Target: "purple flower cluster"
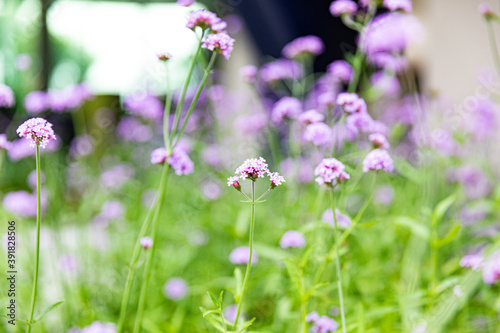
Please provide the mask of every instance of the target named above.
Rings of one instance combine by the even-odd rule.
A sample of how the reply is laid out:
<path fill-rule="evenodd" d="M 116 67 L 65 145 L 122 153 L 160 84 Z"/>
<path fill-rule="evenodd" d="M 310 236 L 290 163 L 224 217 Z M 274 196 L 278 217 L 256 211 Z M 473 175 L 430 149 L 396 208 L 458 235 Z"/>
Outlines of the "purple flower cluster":
<path fill-rule="evenodd" d="M 0 108 L 9 108 L 13 107 L 15 103 L 15 99 L 14 94 L 11 88 L 4 84 L 0 83 Z"/>
<path fill-rule="evenodd" d="M 269 177 L 271 184 L 271 190 L 287 181 L 277 172 L 270 172 L 266 160 L 261 157 L 257 158 L 249 159 L 245 160 L 243 164 L 237 168 L 235 172 L 236 176 L 229 177 L 227 182 L 228 186 L 232 186 L 241 191 L 241 187 L 238 180 L 243 179 L 241 180 L 248 179 L 254 181 L 260 178 Z"/>
<path fill-rule="evenodd" d="M 98 321 L 94 321 L 93 323 L 88 326 L 81 329 L 79 329 L 73 328 L 69 330 L 69 333 L 117 333 L 115 324 L 111 323 L 102 323 Z"/>
<path fill-rule="evenodd" d="M 273 106 L 271 115 L 272 121 L 276 124 L 281 124 L 284 119 L 295 119 L 302 111 L 302 103 L 297 99 L 293 97 L 288 97 L 286 96 L 277 101 Z"/>
<path fill-rule="evenodd" d="M 123 117 L 117 125 L 116 130 L 117 136 L 126 141 L 144 142 L 148 142 L 153 136 L 153 131 L 149 126 L 145 125 L 138 119 L 130 116 L 130 117 Z"/>
<path fill-rule="evenodd" d="M 89 88 L 85 83 L 82 83 L 77 85 L 71 85 L 61 90 L 50 90 L 49 92 L 39 91 L 32 91 L 24 98 L 24 105 L 29 114 L 37 114 L 47 110 L 51 110 L 59 113 L 78 109 L 86 100 L 93 98 L 93 95 Z"/>
<path fill-rule="evenodd" d="M 348 15 L 353 15 L 357 13 L 358 7 L 356 3 L 354 1 L 350 0 L 336 0 L 331 3 L 329 10 L 330 9 L 331 14 L 336 17 L 347 14 Z"/>
<path fill-rule="evenodd" d="M 313 326 L 312 331 L 314 333 L 325 333 L 334 332 L 339 328 L 339 324 L 333 319 L 327 316 L 321 316 L 321 318 L 317 312 L 312 312 L 307 315 L 305 319 L 308 322 L 313 322 Z"/>
<path fill-rule="evenodd" d="M 170 156 L 167 155 L 166 149 L 162 147 L 154 150 L 151 154 L 151 164 L 164 164 L 166 161 L 174 170 L 176 175 L 187 175 L 192 173 L 194 169 L 194 164 L 187 154 L 185 150 L 178 146 L 175 148 Z"/>
<path fill-rule="evenodd" d="M 155 121 L 162 119 L 163 115 L 164 109 L 162 102 L 155 96 L 148 93 L 135 93 L 124 98 L 123 104 L 125 108 L 129 110 L 132 114 L 138 116 Z"/>
<path fill-rule="evenodd" d="M 355 93 L 344 93 L 346 92 L 338 94 L 336 104 L 342 106 L 345 111 L 349 113 L 357 113 L 355 112 L 363 113 L 367 113 L 367 107 L 366 102 Z"/>
<path fill-rule="evenodd" d="M 496 250 L 487 256 L 480 254 L 473 254 L 464 256 L 459 263 L 463 267 L 469 267 L 476 271 L 480 270 L 482 271 L 483 281 L 487 284 L 493 284 L 500 281 L 500 250 Z"/>
<path fill-rule="evenodd" d="M 347 228 L 351 226 L 351 220 L 348 216 L 343 214 L 337 209 L 335 209 L 335 217 L 337 221 L 338 226 L 343 228 Z M 335 226 L 335 220 L 334 218 L 332 209 L 331 208 L 324 211 L 321 218 L 323 222 L 328 224 L 333 227 Z"/>
<path fill-rule="evenodd" d="M 11 143 L 7 140 L 7 136 L 4 134 L 0 134 L 0 150 L 9 150 Z"/>
<path fill-rule="evenodd" d="M 220 32 L 215 34 L 210 34 L 202 39 L 202 46 L 200 47 L 207 49 L 211 51 L 215 51 L 219 52 L 227 59 L 229 59 L 232 51 L 233 51 L 234 42 L 235 40 L 229 36 L 226 32 Z"/>
<path fill-rule="evenodd" d="M 285 57 L 290 59 L 294 59 L 302 56 L 311 55 L 315 56 L 320 54 L 324 52 L 324 44 L 322 40 L 316 36 L 311 35 L 307 36 L 300 37 L 287 44 L 283 49 L 282 52 Z"/>
<path fill-rule="evenodd" d="M 169 279 L 165 284 L 163 290 L 166 297 L 172 300 L 178 300 L 182 299 L 186 296 L 189 291 L 189 287 L 184 279 L 177 277 L 176 277 Z"/>
<path fill-rule="evenodd" d="M 401 10 L 405 12 L 412 12 L 412 1 L 410 0 L 384 0 L 383 3 L 384 7 L 392 11 Z"/>
<path fill-rule="evenodd" d="M 297 116 L 297 120 L 307 125 L 314 123 L 322 122 L 325 118 L 325 116 L 317 111 L 315 110 L 309 110 Z"/>
<path fill-rule="evenodd" d="M 205 29 L 207 28 L 216 33 L 224 31 L 227 27 L 227 23 L 220 19 L 215 13 L 202 9 L 191 12 L 187 17 L 187 22 L 186 27 L 190 29 L 194 29 L 198 27 Z"/>
<path fill-rule="evenodd" d="M 332 77 L 334 81 L 343 83 L 347 83 L 351 81 L 353 77 L 353 69 L 349 63 L 343 60 L 337 60 L 328 65 L 327 70 L 328 75 Z"/>
<path fill-rule="evenodd" d="M 240 74 L 245 81 L 249 83 L 253 83 L 255 81 L 257 73 L 258 70 L 256 66 L 252 65 L 248 65 L 241 68 L 240 69 Z"/>
<path fill-rule="evenodd" d="M 315 168 L 314 173 L 316 177 L 315 181 L 320 185 L 336 186 L 337 184 L 342 183 L 346 180 L 350 179 L 350 175 L 344 171 L 345 167 L 343 163 L 334 158 L 326 158 L 321 161 L 319 165 Z"/>
<path fill-rule="evenodd" d="M 303 73 L 302 68 L 300 64 L 292 60 L 286 59 L 278 59 L 274 61 L 264 65 L 260 68 L 259 75 L 262 81 L 266 83 L 273 83 L 282 80 L 288 79 L 293 80 L 297 80 L 301 78 Z"/>
<path fill-rule="evenodd" d="M 367 172 L 371 170 L 377 171 L 382 170 L 388 172 L 393 172 L 394 168 L 392 159 L 387 151 L 382 149 L 374 149 L 367 155 L 363 161 L 363 172 Z"/>
<path fill-rule="evenodd" d="M 10 192 L 5 195 L 3 201 L 3 205 L 6 210 L 16 215 L 23 217 L 37 217 L 37 197 L 35 193 L 31 194 L 25 191 L 16 191 L 14 192 Z M 44 213 L 47 206 L 48 200 L 47 194 L 44 190 L 41 193 L 41 206 L 42 214 Z"/>
<path fill-rule="evenodd" d="M 303 248 L 305 245 L 305 238 L 304 234 L 294 230 L 289 230 L 284 234 L 280 240 L 280 247 L 285 249 L 286 248 Z"/>
<path fill-rule="evenodd" d="M 307 126 L 304 132 L 304 140 L 311 143 L 316 146 L 321 147 L 325 147 L 332 143 L 333 138 L 333 134 L 332 130 L 329 126 L 322 122 L 317 122 L 311 124 Z"/>
<path fill-rule="evenodd" d="M 38 145 L 42 148 L 46 147 L 50 140 L 56 140 L 56 137 L 52 128 L 53 125 L 46 120 L 42 118 L 31 118 L 23 123 L 18 127 L 17 132 L 20 137 L 24 137 L 29 140 L 32 147 L 36 147 Z"/>
<path fill-rule="evenodd" d="M 379 133 L 371 133 L 368 138 L 369 140 L 372 144 L 374 148 L 389 149 L 390 147 L 390 145 L 386 138 L 383 134 Z"/>
<path fill-rule="evenodd" d="M 250 248 L 246 246 L 241 246 L 232 250 L 230 254 L 229 259 L 233 264 L 239 264 L 243 265 L 248 263 L 250 255 Z M 252 265 L 256 264 L 258 261 L 258 255 L 257 255 L 254 250 L 252 253 L 251 264 Z"/>

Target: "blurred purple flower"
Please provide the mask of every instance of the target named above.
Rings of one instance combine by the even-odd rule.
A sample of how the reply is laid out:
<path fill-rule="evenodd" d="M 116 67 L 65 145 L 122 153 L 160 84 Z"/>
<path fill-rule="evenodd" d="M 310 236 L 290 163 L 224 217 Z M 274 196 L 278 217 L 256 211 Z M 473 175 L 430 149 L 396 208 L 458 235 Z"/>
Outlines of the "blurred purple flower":
<path fill-rule="evenodd" d="M 366 133 L 371 132 L 373 125 L 373 120 L 370 115 L 366 112 L 357 112 L 348 115 L 346 119 L 346 123 L 345 125 L 352 133 L 357 135 L 358 132 Z"/>
<path fill-rule="evenodd" d="M 8 211 L 16 215 L 23 217 L 37 217 L 37 198 L 36 194 L 31 194 L 25 191 L 16 191 L 14 192 L 10 192 L 5 195 L 3 199 L 3 207 Z M 41 191 L 41 211 L 42 215 L 44 214 L 48 203 L 48 197 L 46 191 Z"/>
<path fill-rule="evenodd" d="M 195 29 L 195 27 L 200 27 L 203 29 L 208 28 L 214 32 L 218 33 L 223 31 L 227 28 L 227 23 L 220 19 L 215 13 L 208 11 L 204 9 L 200 9 L 190 13 L 187 17 L 187 22 L 186 27 L 190 29 Z"/>
<path fill-rule="evenodd" d="M 335 209 L 335 212 L 338 226 L 343 228 L 347 228 L 351 226 L 351 220 L 348 216 L 343 214 L 337 209 Z M 334 219 L 333 212 L 331 208 L 327 209 L 323 213 L 321 218 L 323 222 L 328 224 L 334 227 L 335 222 Z"/>
<path fill-rule="evenodd" d="M 374 148 L 389 149 L 390 147 L 390 145 L 385 136 L 379 133 L 371 133 L 368 138 L 369 140 L 372 144 Z"/>
<path fill-rule="evenodd" d="M 304 138 L 307 142 L 311 142 L 314 146 L 325 147 L 332 143 L 332 130 L 329 126 L 322 122 L 317 122 L 319 123 L 314 123 L 307 126 L 304 132 Z"/>
<path fill-rule="evenodd" d="M 358 8 L 357 4 L 354 1 L 350 0 L 336 0 L 331 3 L 331 4 L 329 8 L 331 14 L 336 17 L 339 16 L 346 14 L 350 15 L 354 15 L 357 12 Z"/>
<path fill-rule="evenodd" d="M 8 86 L 4 84 L 0 83 L 0 108 L 9 108 L 13 107 L 15 103 L 15 99 L 14 94 L 11 88 Z"/>
<path fill-rule="evenodd" d="M 309 110 L 305 112 L 304 112 L 297 117 L 297 120 L 303 123 L 308 125 L 309 124 L 321 122 L 325 119 L 324 115 L 315 110 Z"/>
<path fill-rule="evenodd" d="M 233 264 L 247 264 L 249 260 L 250 252 L 250 251 L 249 247 L 245 246 L 234 248 L 230 254 L 229 259 Z M 257 264 L 258 260 L 258 256 L 254 250 L 252 254 L 251 265 Z"/>
<path fill-rule="evenodd" d="M 140 238 L 140 242 L 141 246 L 145 249 L 148 249 L 152 247 L 153 245 L 153 241 L 151 237 L 147 236 Z"/>
<path fill-rule="evenodd" d="M 498 250 L 489 255 L 485 260 L 482 268 L 483 272 L 483 281 L 487 284 L 492 284 L 498 282 L 500 279 L 500 251 Z"/>
<path fill-rule="evenodd" d="M 302 248 L 304 247 L 306 242 L 304 234 L 294 230 L 289 230 L 284 234 L 280 240 L 280 247 L 284 249 L 287 248 Z"/>
<path fill-rule="evenodd" d="M 471 165 L 466 165 L 459 168 L 453 173 L 452 178 L 454 181 L 458 181 L 464 185 L 466 194 L 469 199 L 478 199 L 483 197 L 490 193 L 491 189 L 490 183 L 488 178 L 485 174 L 481 168 Z"/>
<path fill-rule="evenodd" d="M 124 213 L 125 209 L 122 203 L 118 201 L 110 200 L 104 203 L 102 207 L 100 215 L 105 218 L 109 220 L 117 219 L 122 217 Z"/>
<path fill-rule="evenodd" d="M 123 117 L 118 124 L 116 129 L 118 137 L 119 137 L 126 141 L 146 142 L 150 141 L 153 136 L 153 133 L 150 127 L 141 123 L 139 120 L 133 117 Z"/>
<path fill-rule="evenodd" d="M 316 56 L 324 52 L 324 44 L 322 40 L 316 36 L 310 35 L 308 36 L 300 37 L 296 39 L 289 43 L 283 48 L 282 53 L 286 58 L 293 59 L 306 55 L 312 55 Z"/>
<path fill-rule="evenodd" d="M 313 333 L 323 333 L 334 332 L 338 329 L 339 325 L 335 320 L 327 316 L 321 316 L 320 318 L 315 321 L 312 330 Z"/>
<path fill-rule="evenodd" d="M 187 294 L 189 290 L 188 286 L 185 280 L 181 278 L 177 277 L 176 277 L 169 279 L 165 284 L 163 288 L 164 295 L 168 298 L 172 300 L 179 300 L 184 298 Z"/>
<path fill-rule="evenodd" d="M 466 205 L 462 208 L 459 214 L 459 218 L 463 224 L 468 225 L 481 221 L 487 217 L 490 210 L 489 206 L 484 204 L 477 204 L 473 206 Z"/>
<path fill-rule="evenodd" d="M 218 199 L 222 193 L 222 190 L 218 183 L 208 180 L 209 181 L 204 181 L 201 185 L 201 190 L 206 199 L 211 201 L 214 200 Z"/>
<path fill-rule="evenodd" d="M 484 139 L 496 131 L 498 122 L 497 116 L 498 110 L 497 106 L 490 100 L 486 100 L 478 99 L 474 107 L 471 111 L 470 115 L 464 120 L 464 124 L 467 131 L 473 134 L 476 139 L 480 140 Z"/>
<path fill-rule="evenodd" d="M 33 114 L 37 114 L 42 112 L 48 109 L 50 105 L 49 102 L 49 98 L 47 93 L 42 91 L 33 91 L 26 95 L 24 100 L 24 104 L 26 109 L 28 113 Z"/>
<path fill-rule="evenodd" d="M 138 116 L 155 121 L 162 119 L 164 108 L 162 102 L 155 96 L 148 93 L 135 93 L 124 98 L 123 104 L 125 108 L 129 110 L 132 114 Z"/>
<path fill-rule="evenodd" d="M 72 274 L 77 273 L 79 270 L 79 265 L 77 260 L 74 256 L 67 254 L 66 255 L 62 255 L 59 259 L 59 263 L 61 270 L 67 273 Z"/>
<path fill-rule="evenodd" d="M 175 147 L 173 151 L 171 156 L 167 158 L 167 162 L 174 170 L 176 175 L 187 175 L 192 173 L 194 169 L 194 164 L 185 151 L 178 148 L 180 147 Z"/>
<path fill-rule="evenodd" d="M 156 149 L 151 152 L 151 159 L 150 159 L 152 164 L 163 164 L 166 162 L 167 158 L 167 152 L 165 148 L 163 147 L 161 147 Z"/>
<path fill-rule="evenodd" d="M 341 183 L 348 179 L 350 179 L 350 175 L 344 171 L 345 167 L 343 163 L 334 158 L 325 158 L 317 166 L 314 171 L 315 176 L 317 176 L 315 180 L 320 185 L 324 185 L 335 186 L 339 183 Z"/>
<path fill-rule="evenodd" d="M 344 93 L 346 92 L 338 94 L 336 104 L 342 106 L 345 111 L 349 113 L 366 113 L 367 109 L 366 102 L 355 93 Z"/>
<path fill-rule="evenodd" d="M 298 99 L 291 97 L 285 96 L 287 97 L 283 97 L 274 104 L 272 110 L 272 121 L 277 124 L 281 124 L 284 119 L 295 119 L 302 111 L 302 104 Z"/>
<path fill-rule="evenodd" d="M 392 11 L 401 10 L 405 12 L 412 12 L 412 1 L 410 0 L 384 0 L 383 3 L 384 7 Z"/>
<path fill-rule="evenodd" d="M 394 170 L 393 163 L 392 159 L 387 151 L 382 149 L 374 149 L 367 155 L 363 161 L 363 172 L 367 172 L 372 170 L 377 171 L 382 170 L 387 172 L 391 172 Z"/>
<path fill-rule="evenodd" d="M 262 66 L 259 72 L 260 77 L 264 82 L 268 83 L 272 83 L 281 80 L 288 79 L 293 80 L 297 80 L 301 78 L 302 74 L 302 68 L 300 64 L 294 61 L 286 59 L 278 59 L 274 61 L 266 64 Z"/>
<path fill-rule="evenodd" d="M 389 185 L 383 185 L 376 188 L 374 194 L 374 201 L 383 205 L 387 206 L 391 204 L 394 198 L 394 189 Z"/>
<path fill-rule="evenodd" d="M 223 315 L 226 320 L 232 323 L 236 320 L 237 312 L 237 306 L 238 305 L 234 304 L 226 307 L 223 311 Z M 243 313 L 240 313 L 240 319 L 245 316 Z"/>
<path fill-rule="evenodd" d="M 75 137 L 71 142 L 69 152 L 71 156 L 78 157 L 88 156 L 89 155 L 94 151 L 95 145 L 94 139 L 89 135 L 86 134 Z"/>
<path fill-rule="evenodd" d="M 102 323 L 98 321 L 94 321 L 92 324 L 79 330 L 75 328 L 75 331 L 70 333 L 116 333 L 116 327 L 114 323 Z"/>
<path fill-rule="evenodd" d="M 464 256 L 460 261 L 460 266 L 463 267 L 469 267 L 471 268 L 475 271 L 479 270 L 483 265 L 484 261 L 483 255 L 481 254 L 471 254 Z"/>
<path fill-rule="evenodd" d="M 261 113 L 255 113 L 248 115 L 242 115 L 238 117 L 235 121 L 234 127 L 240 132 L 247 135 L 254 135 L 260 132 L 269 123 L 268 118 L 265 114 Z"/>
<path fill-rule="evenodd" d="M 241 76 L 246 82 L 251 83 L 255 82 L 256 77 L 257 73 L 258 70 L 256 66 L 250 65 L 246 65 L 248 66 L 241 67 L 240 70 L 240 74 Z"/>
<path fill-rule="evenodd" d="M 328 65 L 327 70 L 328 75 L 332 77 L 335 82 L 347 83 L 351 81 L 353 77 L 353 70 L 350 64 L 347 62 L 343 60 L 337 60 Z"/>
<path fill-rule="evenodd" d="M 310 313 L 305 316 L 305 321 L 308 322 L 313 322 L 317 321 L 320 317 L 318 313 L 314 311 Z"/>
<path fill-rule="evenodd" d="M 15 68 L 20 71 L 25 71 L 32 67 L 32 59 L 30 55 L 26 54 L 20 54 L 16 56 L 15 63 Z"/>
<path fill-rule="evenodd" d="M 38 171 L 34 170 L 30 172 L 27 178 L 27 182 L 29 186 L 33 189 L 36 189 L 37 187 L 37 172 Z M 43 171 L 40 171 L 40 179 L 42 184 L 44 183 L 45 177 Z"/>
<path fill-rule="evenodd" d="M 370 78 L 370 83 L 373 88 L 379 91 L 385 95 L 383 96 L 395 97 L 401 93 L 401 87 L 399 81 L 396 76 L 390 75 L 384 71 L 378 71 L 373 74 Z"/>
<path fill-rule="evenodd" d="M 134 174 L 134 170 L 127 164 L 123 163 L 114 166 L 104 171 L 101 175 L 100 179 L 103 186 L 107 188 L 116 189 L 120 188 L 123 184 L 127 182 Z"/>
<path fill-rule="evenodd" d="M 7 136 L 4 134 L 0 134 L 0 150 L 9 150 L 11 146 L 11 141 L 10 143 L 7 139 Z"/>
<path fill-rule="evenodd" d="M 202 46 L 200 47 L 207 49 L 211 51 L 219 52 L 223 55 L 225 59 L 229 59 L 233 50 L 235 40 L 228 35 L 228 34 L 224 32 L 220 32 L 215 34 L 210 34 L 202 39 Z"/>
<path fill-rule="evenodd" d="M 195 3 L 195 0 L 177 0 L 177 4 L 181 6 L 188 7 Z"/>

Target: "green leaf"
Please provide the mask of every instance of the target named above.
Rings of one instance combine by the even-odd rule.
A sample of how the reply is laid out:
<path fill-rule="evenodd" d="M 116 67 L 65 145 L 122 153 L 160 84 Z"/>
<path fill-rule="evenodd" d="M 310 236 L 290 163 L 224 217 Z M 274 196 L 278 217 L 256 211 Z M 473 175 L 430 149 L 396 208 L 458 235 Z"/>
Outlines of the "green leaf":
<path fill-rule="evenodd" d="M 211 299 L 214 305 L 218 308 L 219 308 L 219 305 L 217 299 L 209 292 L 207 292 L 207 293 Z"/>
<path fill-rule="evenodd" d="M 399 216 L 393 221 L 397 224 L 407 227 L 411 230 L 413 234 L 425 240 L 429 239 L 430 233 L 429 228 L 410 217 L 404 216 Z"/>
<path fill-rule="evenodd" d="M 205 317 L 211 314 L 217 314 L 222 313 L 222 311 L 218 309 L 214 309 L 212 310 L 208 310 L 202 313 L 203 317 Z"/>
<path fill-rule="evenodd" d="M 291 281 L 298 294 L 300 295 L 302 294 L 301 281 L 301 277 L 299 269 L 297 266 L 297 264 L 293 261 L 289 259 L 285 259 L 284 262 L 285 260 L 286 267 Z"/>
<path fill-rule="evenodd" d="M 53 304 L 46 309 L 37 317 L 33 320 L 33 323 L 35 323 L 39 321 L 44 317 L 51 311 L 60 305 L 65 301 L 63 300 L 64 301 L 60 301 Z"/>
<path fill-rule="evenodd" d="M 24 324 L 28 326 L 32 326 L 26 321 L 20 320 L 19 319 L 15 319 L 16 322 L 19 322 Z M 0 313 L 0 317 L 5 318 L 10 320 L 11 318 L 5 315 L 1 314 Z"/>
<path fill-rule="evenodd" d="M 455 196 L 457 195 L 453 194 L 451 195 L 440 202 L 439 202 L 434 211 L 431 218 L 431 224 L 432 226 L 436 226 L 442 219 L 447 210 L 448 210 L 455 201 L 457 197 Z"/>
<path fill-rule="evenodd" d="M 316 290 L 326 286 L 330 284 L 331 283 L 325 282 L 321 282 L 323 283 L 319 283 L 314 286 L 309 290 L 308 290 L 304 296 L 304 301 L 306 301 L 315 290 L 316 292 Z"/>
<path fill-rule="evenodd" d="M 238 333 L 242 333 L 244 331 L 249 327 L 252 325 L 256 318 L 255 317 L 250 320 L 244 323 L 242 328 L 238 331 Z"/>
<path fill-rule="evenodd" d="M 434 242 L 434 246 L 438 248 L 442 247 L 453 241 L 458 234 L 461 227 L 460 225 L 455 225 L 444 238 L 442 238 Z"/>
<path fill-rule="evenodd" d="M 219 309 L 222 309 L 223 303 L 224 298 L 226 290 L 224 289 L 220 292 L 218 301 L 219 307 Z"/>

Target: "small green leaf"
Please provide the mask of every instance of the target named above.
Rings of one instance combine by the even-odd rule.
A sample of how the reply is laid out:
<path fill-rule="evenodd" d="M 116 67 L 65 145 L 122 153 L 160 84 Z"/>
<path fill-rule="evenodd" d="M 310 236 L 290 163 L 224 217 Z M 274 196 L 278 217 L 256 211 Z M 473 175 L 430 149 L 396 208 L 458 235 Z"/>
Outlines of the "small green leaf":
<path fill-rule="evenodd" d="M 209 292 L 207 292 L 207 293 L 211 299 L 213 303 L 217 308 L 219 307 L 217 299 Z"/>
<path fill-rule="evenodd" d="M 219 306 L 218 304 L 219 309 L 222 309 L 223 303 L 224 298 L 226 290 L 224 289 L 220 292 L 218 302 Z"/>
<path fill-rule="evenodd" d="M 438 248 L 442 247 L 453 241 L 458 234 L 461 227 L 460 225 L 455 225 L 449 232 L 445 237 L 438 240 L 434 243 L 434 246 Z"/>
<path fill-rule="evenodd" d="M 244 331 L 253 324 L 253 323 L 256 319 L 255 317 L 250 320 L 244 323 L 242 328 L 238 331 L 238 333 L 242 333 Z"/>
<path fill-rule="evenodd" d="M 51 311 L 60 305 L 65 301 L 63 300 L 64 301 L 60 301 L 53 304 L 43 311 L 38 317 L 33 320 L 33 323 L 35 323 L 41 320 L 46 315 Z"/>
<path fill-rule="evenodd" d="M 22 323 L 28 326 L 32 326 L 26 321 L 20 320 L 19 319 L 15 319 L 15 321 Z M 1 314 L 0 313 L 0 317 L 8 319 L 12 319 L 11 318 L 5 315 Z"/>
<path fill-rule="evenodd" d="M 431 218 L 431 225 L 435 226 L 441 221 L 443 217 L 446 212 L 456 200 L 456 196 L 457 195 L 453 194 L 451 195 L 440 202 L 439 202 L 434 211 Z"/>
<path fill-rule="evenodd" d="M 202 314 L 203 316 L 204 317 L 205 317 L 211 314 L 215 314 L 218 313 L 216 314 L 222 313 L 222 311 L 218 309 L 215 309 L 206 311 Z"/>

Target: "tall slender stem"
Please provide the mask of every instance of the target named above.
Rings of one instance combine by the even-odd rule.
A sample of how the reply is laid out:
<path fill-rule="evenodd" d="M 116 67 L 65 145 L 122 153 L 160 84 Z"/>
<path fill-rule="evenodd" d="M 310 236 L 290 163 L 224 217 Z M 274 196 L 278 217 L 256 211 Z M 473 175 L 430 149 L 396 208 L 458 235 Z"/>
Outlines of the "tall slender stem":
<path fill-rule="evenodd" d="M 491 19 L 487 19 L 488 33 L 489 38 L 490 42 L 490 47 L 492 54 L 493 60 L 498 74 L 500 75 L 500 57 L 498 49 L 498 47 L 495 36 L 494 27 L 493 23 Z"/>
<path fill-rule="evenodd" d="M 170 85 L 169 76 L 168 63 L 167 61 L 166 68 L 166 77 L 167 87 L 165 107 L 164 111 L 163 128 L 164 144 L 165 148 L 169 154 L 171 151 L 171 144 L 169 130 L 169 118 L 172 100 L 172 93 Z"/>
<path fill-rule="evenodd" d="M 332 187 L 331 194 L 331 203 L 334 219 L 334 242 L 335 242 L 334 246 L 336 259 L 335 258 L 336 265 L 337 283 L 338 291 L 340 306 L 341 317 L 342 329 L 343 333 L 346 333 L 346 328 L 345 313 L 343 296 L 342 283 L 342 278 L 340 264 L 340 258 L 338 248 L 339 247 L 338 230 L 337 218 L 335 212 L 335 207 L 334 192 Z"/>
<path fill-rule="evenodd" d="M 158 226 L 158 222 L 164 200 L 166 189 L 167 182 L 168 178 L 168 172 L 170 168 L 169 164 L 165 164 L 164 167 L 160 183 L 158 200 L 152 222 L 152 230 L 151 237 L 153 241 L 153 244 L 149 251 L 147 255 L 146 262 L 142 284 L 140 294 L 138 307 L 137 314 L 134 327 L 134 332 L 136 333 L 140 332 L 141 328 L 142 320 L 144 309 L 151 272 L 153 258 L 157 243 L 156 241 L 156 237 Z"/>
<path fill-rule="evenodd" d="M 255 218 L 255 183 L 253 180 L 251 183 L 252 200 L 251 205 L 251 222 L 249 234 L 249 257 L 248 261 L 244 280 L 243 285 L 241 291 L 241 295 L 238 295 L 239 299 L 238 302 L 236 319 L 233 327 L 233 331 L 237 330 L 237 326 L 239 319 L 242 307 L 244 294 L 246 289 L 246 285 L 248 280 L 251 268 L 252 261 L 253 247 L 253 238 Z"/>
<path fill-rule="evenodd" d="M 187 125 L 189 119 L 195 107 L 208 78 L 211 70 L 215 62 L 218 52 L 214 51 L 209 62 L 207 66 L 203 77 L 198 87 L 197 91 L 188 111 L 188 112 L 181 128 L 181 129 L 176 136 L 175 141 L 172 146 L 173 148 L 177 144 L 183 133 Z M 171 139 L 174 140 L 174 138 Z"/>
<path fill-rule="evenodd" d="M 40 194 L 41 190 L 40 175 L 40 158 L 39 143 L 36 146 L 36 162 L 37 184 L 37 223 L 36 246 L 36 256 L 34 278 L 32 296 L 31 309 L 28 323 L 27 332 L 31 332 L 31 328 L 32 326 L 34 313 L 35 303 L 37 292 L 38 281 L 39 269 L 39 259 L 40 237 L 41 211 L 41 198 Z"/>

